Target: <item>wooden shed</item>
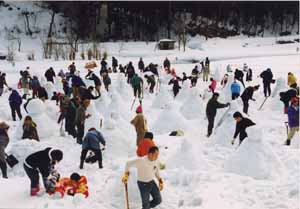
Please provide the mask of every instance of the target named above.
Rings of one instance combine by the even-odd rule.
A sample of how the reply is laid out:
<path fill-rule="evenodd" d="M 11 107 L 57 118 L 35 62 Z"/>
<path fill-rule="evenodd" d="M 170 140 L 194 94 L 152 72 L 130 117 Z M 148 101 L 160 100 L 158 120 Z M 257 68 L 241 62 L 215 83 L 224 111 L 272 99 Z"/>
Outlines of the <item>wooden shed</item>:
<path fill-rule="evenodd" d="M 171 39 L 162 39 L 158 42 L 158 46 L 160 50 L 173 50 L 175 47 L 175 42 L 177 42 Z"/>

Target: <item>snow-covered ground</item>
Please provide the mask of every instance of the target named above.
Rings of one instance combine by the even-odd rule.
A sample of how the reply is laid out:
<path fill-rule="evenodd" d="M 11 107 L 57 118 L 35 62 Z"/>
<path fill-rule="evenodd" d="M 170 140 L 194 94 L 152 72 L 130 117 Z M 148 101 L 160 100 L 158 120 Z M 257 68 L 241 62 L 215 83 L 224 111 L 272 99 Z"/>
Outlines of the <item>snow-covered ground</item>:
<path fill-rule="evenodd" d="M 287 119 L 282 111 L 283 107 L 277 96 L 270 98 L 261 111 L 257 110 L 264 98 L 261 88 L 254 96 L 257 100 L 250 103 L 249 116 L 256 124 L 257 131 L 249 132 L 249 139 L 239 149 L 229 144 L 235 128 L 235 122 L 230 114 L 225 121 L 210 138 L 206 138 L 207 122 L 205 118 L 205 109 L 208 98 L 203 99 L 198 96 L 210 85 L 199 80 L 196 89 L 191 90 L 187 85 L 183 91 L 185 95 L 178 95 L 178 99 L 173 99 L 170 85 L 162 85 L 162 91 L 158 94 L 149 95 L 145 89 L 145 97 L 143 101 L 143 107 L 149 126 L 149 130 L 154 132 L 154 140 L 161 149 L 160 158 L 166 165 L 166 169 L 161 172 L 165 182 L 165 188 L 162 192 L 163 203 L 156 208 L 165 209 L 213 209 L 299 209 L 299 147 L 295 142 L 299 141 L 299 135 L 295 136 L 293 146 L 287 147 L 282 145 L 286 138 L 286 131 L 284 123 Z M 20 121 L 12 122 L 7 100 L 9 95 L 7 91 L 0 99 L 0 121 L 7 121 L 11 126 L 9 133 L 11 139 L 7 151 L 17 156 L 21 163 L 8 172 L 9 180 L 0 179 L 0 208 L 85 208 L 116 209 L 125 208 L 124 189 L 121 180 L 126 160 L 135 156 L 135 132 L 129 121 L 134 115 L 136 104 L 131 112 L 130 107 L 133 100 L 132 89 L 126 84 L 122 75 L 112 74 L 112 92 L 91 104 L 87 111 L 93 115 L 87 122 L 88 126 L 99 128 L 100 117 L 105 120 L 102 130 L 107 142 L 107 149 L 104 153 L 104 169 L 100 170 L 96 165 L 85 164 L 84 170 L 78 170 L 81 147 L 69 136 L 61 137 L 56 122 L 59 109 L 51 102 L 42 103 L 34 102 L 31 114 L 38 123 L 37 127 L 41 137 L 41 143 L 19 139 Z M 163 51 L 155 50 L 155 43 L 134 42 L 122 43 L 102 43 L 101 45 L 109 54 L 109 65 L 111 65 L 111 56 L 115 56 L 124 65 L 132 61 L 136 68 L 139 57 L 143 57 L 146 65 L 152 62 L 161 65 L 167 55 L 178 75 L 185 72 L 189 75 L 195 65 L 192 61 L 199 61 L 208 56 L 211 61 L 212 76 L 217 69 L 222 77 L 225 73 L 227 64 L 231 64 L 233 68 L 241 68 L 245 62 L 254 72 L 252 84 L 261 84 L 261 79 L 257 77 L 261 71 L 271 68 L 276 79 L 282 78 L 286 84 L 287 72 L 294 72 L 299 80 L 300 57 L 297 51 L 298 44 L 275 45 L 276 38 L 254 38 L 236 37 L 227 40 L 221 39 L 211 39 L 206 42 L 199 38 L 191 40 L 185 53 L 177 50 Z M 29 154 L 49 146 L 62 149 L 65 157 L 58 167 L 61 176 L 69 176 L 73 171 L 87 176 L 90 196 L 86 199 L 79 196 L 56 199 L 45 194 L 38 197 L 29 197 L 29 180 L 22 169 L 22 160 Z M 30 66 L 30 73 L 41 78 L 50 66 L 57 72 L 61 69 L 66 70 L 71 61 L 60 61 L 44 60 L 32 61 L 20 60 L 13 66 L 5 61 L 0 61 L 0 72 L 6 72 L 9 86 L 16 88 L 20 70 Z M 141 208 L 141 204 L 134 171 L 129 180 L 129 196 L 131 208 Z M 186 135 L 179 137 L 168 136 L 171 130 L 182 129 Z M 83 60 L 76 60 L 76 65 L 82 76 L 86 73 Z M 223 97 L 226 92 L 218 84 L 218 91 Z M 218 110 L 216 121 L 221 117 L 225 110 Z M 162 70 L 160 74 L 163 82 L 168 81 Z M 280 85 L 278 91 L 283 91 L 288 87 Z M 237 109 L 241 107 L 241 101 L 237 101 Z M 34 47 L 27 45 L 24 51 Z M 114 117 L 110 118 L 112 112 Z"/>

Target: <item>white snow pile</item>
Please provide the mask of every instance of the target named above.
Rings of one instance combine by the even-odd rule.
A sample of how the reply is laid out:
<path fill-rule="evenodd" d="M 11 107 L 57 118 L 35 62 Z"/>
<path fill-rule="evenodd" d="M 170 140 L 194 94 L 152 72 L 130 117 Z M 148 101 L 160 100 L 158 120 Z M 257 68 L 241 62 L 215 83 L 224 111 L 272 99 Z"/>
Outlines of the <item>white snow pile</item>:
<path fill-rule="evenodd" d="M 186 131 L 187 129 L 187 124 L 185 118 L 176 110 L 175 109 L 173 105 L 166 105 L 165 108 L 159 115 L 155 121 L 152 125 L 153 132 L 156 134 L 162 134 L 167 133 L 178 130 Z"/>
<path fill-rule="evenodd" d="M 279 158 L 270 146 L 262 140 L 263 137 L 261 129 L 255 127 L 251 127 L 247 130 L 248 134 L 248 138 L 246 138 L 237 150 L 226 161 L 224 166 L 226 171 L 234 173 L 241 175 L 253 177 L 253 178 L 262 180 L 265 179 L 274 179 L 283 177 L 283 165 Z"/>
<path fill-rule="evenodd" d="M 180 89 L 178 94 L 175 99 L 175 100 L 179 101 L 183 101 L 184 100 L 188 97 L 191 92 L 190 90 L 191 90 L 190 86 L 190 82 L 191 81 L 187 80 L 181 85 L 181 89 Z"/>
<path fill-rule="evenodd" d="M 278 93 L 287 89 L 287 87 L 286 82 L 284 78 L 281 77 L 276 80 L 276 85 L 274 89 L 273 88 L 272 96 L 273 98 L 278 96 L 280 94 Z"/>
<path fill-rule="evenodd" d="M 168 93 L 168 89 L 166 85 L 161 85 L 160 88 L 160 90 L 158 94 L 154 99 L 152 105 L 153 108 L 159 108 L 163 109 L 164 108 L 171 103 L 173 99 L 170 93 L 169 91 Z"/>
<path fill-rule="evenodd" d="M 201 117 L 205 111 L 204 110 L 205 106 L 203 100 L 201 100 L 196 88 L 195 90 L 195 88 L 190 91 L 192 91 L 188 96 L 188 97 L 184 102 L 180 108 L 180 111 L 183 116 L 188 120 L 196 119 Z"/>

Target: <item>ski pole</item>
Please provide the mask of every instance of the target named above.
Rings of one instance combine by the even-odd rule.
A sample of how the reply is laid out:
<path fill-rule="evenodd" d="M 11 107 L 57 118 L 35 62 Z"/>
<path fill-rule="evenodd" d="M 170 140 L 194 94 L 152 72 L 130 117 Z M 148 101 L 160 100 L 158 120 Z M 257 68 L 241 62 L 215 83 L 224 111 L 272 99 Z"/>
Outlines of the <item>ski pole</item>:
<path fill-rule="evenodd" d="M 136 99 L 136 97 L 135 97 L 131 106 L 131 111 L 133 107 Z"/>
<path fill-rule="evenodd" d="M 131 208 L 129 208 L 129 204 L 128 191 L 128 186 L 126 182 L 125 185 L 125 190 L 126 204 L 126 208 L 129 209 Z"/>

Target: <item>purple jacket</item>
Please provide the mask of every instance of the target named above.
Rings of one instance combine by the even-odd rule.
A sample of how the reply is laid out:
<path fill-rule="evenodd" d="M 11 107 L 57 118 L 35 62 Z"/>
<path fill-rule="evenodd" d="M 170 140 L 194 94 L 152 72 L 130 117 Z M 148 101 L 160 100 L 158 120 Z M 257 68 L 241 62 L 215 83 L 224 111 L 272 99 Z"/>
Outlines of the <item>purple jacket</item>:
<path fill-rule="evenodd" d="M 295 107 L 291 105 L 290 107 L 289 105 L 288 112 L 288 121 L 289 127 L 293 128 L 294 127 L 299 127 L 299 107 Z"/>

